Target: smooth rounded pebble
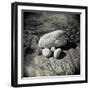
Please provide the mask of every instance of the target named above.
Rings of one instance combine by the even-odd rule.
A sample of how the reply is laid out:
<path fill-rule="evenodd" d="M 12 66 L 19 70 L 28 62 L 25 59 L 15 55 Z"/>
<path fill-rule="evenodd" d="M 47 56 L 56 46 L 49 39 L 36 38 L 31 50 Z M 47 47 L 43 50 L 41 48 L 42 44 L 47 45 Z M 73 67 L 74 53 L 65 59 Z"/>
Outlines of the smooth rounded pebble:
<path fill-rule="evenodd" d="M 50 57 L 52 53 L 50 49 L 46 48 L 42 49 L 42 55 L 46 57 Z"/>
<path fill-rule="evenodd" d="M 40 38 L 38 46 L 42 48 L 44 48 L 49 47 L 47 48 L 56 47 L 60 47 L 65 45 L 66 43 L 67 45 L 67 41 L 65 37 L 65 31 L 61 30 L 58 30 L 51 32 L 44 35 Z M 58 41 L 57 42 L 57 40 L 58 40 Z"/>
<path fill-rule="evenodd" d="M 54 52 L 55 51 L 55 47 L 51 47 L 51 51 Z"/>
<path fill-rule="evenodd" d="M 55 50 L 54 55 L 55 58 L 58 59 L 60 55 L 62 50 L 60 49 L 62 48 L 59 48 Z"/>

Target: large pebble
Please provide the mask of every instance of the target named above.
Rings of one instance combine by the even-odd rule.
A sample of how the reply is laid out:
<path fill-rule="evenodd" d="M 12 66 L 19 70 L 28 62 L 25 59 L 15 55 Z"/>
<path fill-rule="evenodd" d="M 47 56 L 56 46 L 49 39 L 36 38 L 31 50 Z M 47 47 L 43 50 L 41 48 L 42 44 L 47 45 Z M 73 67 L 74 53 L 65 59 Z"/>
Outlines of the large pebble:
<path fill-rule="evenodd" d="M 49 47 L 47 48 L 55 47 L 59 47 L 63 46 L 67 44 L 67 41 L 65 37 L 65 31 L 60 30 L 56 30 L 56 31 L 51 32 L 44 35 L 40 38 L 39 43 L 39 47 L 44 48 Z"/>
<path fill-rule="evenodd" d="M 47 48 L 44 48 L 42 51 L 42 55 L 46 57 L 50 57 L 52 54 L 51 50 Z"/>
<path fill-rule="evenodd" d="M 54 56 L 57 60 L 59 58 L 62 50 L 60 49 L 62 48 L 57 48 L 59 49 L 56 49 L 54 53 Z"/>

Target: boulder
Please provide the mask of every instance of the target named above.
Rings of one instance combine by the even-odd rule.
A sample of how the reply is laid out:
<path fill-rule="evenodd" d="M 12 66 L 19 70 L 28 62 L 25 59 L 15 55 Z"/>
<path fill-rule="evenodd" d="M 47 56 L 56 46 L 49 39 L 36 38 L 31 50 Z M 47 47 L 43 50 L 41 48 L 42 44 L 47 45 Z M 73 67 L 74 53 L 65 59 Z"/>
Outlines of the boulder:
<path fill-rule="evenodd" d="M 47 48 L 55 47 L 59 47 L 63 46 L 67 44 L 66 36 L 65 35 L 65 31 L 60 30 L 56 30 L 56 31 L 51 32 L 44 35 L 40 38 L 39 43 L 39 47 L 44 48 L 49 47 Z"/>

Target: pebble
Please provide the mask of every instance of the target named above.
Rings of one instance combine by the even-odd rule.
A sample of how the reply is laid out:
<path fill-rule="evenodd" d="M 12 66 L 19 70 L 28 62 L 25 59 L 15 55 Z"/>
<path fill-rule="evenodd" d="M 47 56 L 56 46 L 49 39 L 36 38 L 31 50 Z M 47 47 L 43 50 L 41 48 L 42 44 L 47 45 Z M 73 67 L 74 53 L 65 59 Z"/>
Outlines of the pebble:
<path fill-rule="evenodd" d="M 62 48 L 59 48 L 55 50 L 54 55 L 55 58 L 58 59 L 60 55 L 62 50 L 60 49 Z"/>
<path fill-rule="evenodd" d="M 42 55 L 46 57 L 50 57 L 52 54 L 51 50 L 49 48 L 46 48 L 42 49 Z"/>
<path fill-rule="evenodd" d="M 51 47 L 51 51 L 54 52 L 55 51 L 55 47 Z"/>

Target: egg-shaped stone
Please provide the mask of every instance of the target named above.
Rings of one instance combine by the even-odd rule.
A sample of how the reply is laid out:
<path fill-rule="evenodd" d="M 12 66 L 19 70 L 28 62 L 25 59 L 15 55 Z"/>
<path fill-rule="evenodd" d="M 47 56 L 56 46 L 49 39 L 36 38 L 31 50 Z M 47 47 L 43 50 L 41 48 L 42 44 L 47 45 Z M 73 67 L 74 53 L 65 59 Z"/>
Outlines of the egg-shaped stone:
<path fill-rule="evenodd" d="M 57 60 L 59 58 L 62 51 L 61 48 L 57 48 L 59 49 L 56 49 L 54 53 L 54 56 Z"/>
<path fill-rule="evenodd" d="M 51 50 L 49 48 L 46 48 L 42 49 L 42 55 L 46 57 L 50 57 L 52 54 Z"/>

